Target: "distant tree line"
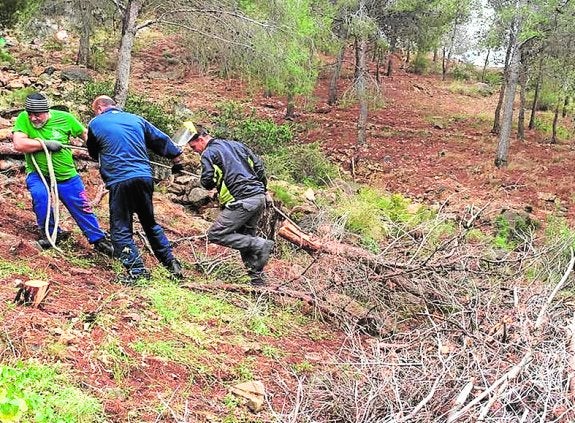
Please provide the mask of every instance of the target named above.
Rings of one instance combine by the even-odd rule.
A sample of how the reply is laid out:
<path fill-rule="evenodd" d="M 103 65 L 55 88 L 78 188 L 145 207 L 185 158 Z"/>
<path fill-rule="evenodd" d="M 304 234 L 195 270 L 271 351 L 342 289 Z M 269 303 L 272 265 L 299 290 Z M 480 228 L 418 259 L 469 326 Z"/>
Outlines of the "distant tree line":
<path fill-rule="evenodd" d="M 482 49 L 486 54 L 485 68 L 490 53 L 497 50 L 506 51 L 498 106 L 495 111 L 492 130 L 499 138 L 495 161 L 496 166 L 507 166 L 512 127 L 515 95 L 518 86 L 521 106 L 517 120 L 517 138 L 523 139 L 525 131 L 525 110 L 532 108 L 528 127 L 532 129 L 542 86 L 554 93 L 554 121 L 551 142 L 556 142 L 558 116 L 567 112 L 574 87 L 575 59 L 573 42 L 575 5 L 568 0 L 486 0 L 486 5 L 476 0 L 279 0 L 272 2 L 265 0 L 169 0 L 0 0 L 0 25 L 26 27 L 25 22 L 42 18 L 57 18 L 79 34 L 78 63 L 93 67 L 96 60 L 93 40 L 103 33 L 117 41 L 117 55 L 114 59 L 116 73 L 114 95 L 119 104 L 124 104 L 128 95 L 132 53 L 135 40 L 141 30 L 151 27 L 177 32 L 183 37 L 197 65 L 219 69 L 221 75 L 239 75 L 260 86 L 267 92 L 286 97 L 286 119 L 293 119 L 295 112 L 295 98 L 312 94 L 320 72 L 331 72 L 327 103 L 334 104 L 340 101 L 338 83 L 347 49 L 352 49 L 355 71 L 351 91 L 359 104 L 357 146 L 366 145 L 369 108 L 374 98 L 382 95 L 379 87 L 380 77 L 393 75 L 394 57 L 401 56 L 410 67 L 424 66 L 428 56 L 440 64 L 442 79 L 446 79 L 453 70 L 453 57 L 470 49 Z M 484 6 L 492 12 L 484 15 L 478 45 L 469 45 L 466 25 L 473 14 L 480 16 Z M 327 68 L 319 59 L 320 52 L 334 58 Z M 526 105 L 527 88 L 533 91 L 532 105 Z"/>

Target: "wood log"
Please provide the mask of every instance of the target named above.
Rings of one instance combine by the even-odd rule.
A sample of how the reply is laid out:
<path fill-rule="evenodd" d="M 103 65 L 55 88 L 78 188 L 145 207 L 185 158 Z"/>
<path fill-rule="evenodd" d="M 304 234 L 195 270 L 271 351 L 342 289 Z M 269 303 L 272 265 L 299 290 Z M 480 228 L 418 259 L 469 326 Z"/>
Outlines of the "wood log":
<path fill-rule="evenodd" d="M 14 302 L 20 305 L 29 305 L 33 307 L 37 308 L 47 295 L 50 284 L 48 282 L 40 280 L 30 280 L 26 282 L 21 282 L 17 285 L 19 289 L 14 300 Z"/>
<path fill-rule="evenodd" d="M 13 143 L 11 142 L 0 141 L 0 157 L 4 156 L 5 157 L 10 157 L 19 158 L 23 159 L 25 153 L 17 152 L 13 147 Z M 89 155 L 87 151 L 74 149 L 73 154 L 74 158 L 83 160 L 94 161 Z"/>
<path fill-rule="evenodd" d="M 281 225 L 278 231 L 278 235 L 279 235 L 290 242 L 302 248 L 307 251 L 314 252 L 318 252 L 323 250 L 322 245 L 318 240 L 314 239 L 312 235 L 304 233 L 299 227 L 292 222 L 286 219 Z"/>

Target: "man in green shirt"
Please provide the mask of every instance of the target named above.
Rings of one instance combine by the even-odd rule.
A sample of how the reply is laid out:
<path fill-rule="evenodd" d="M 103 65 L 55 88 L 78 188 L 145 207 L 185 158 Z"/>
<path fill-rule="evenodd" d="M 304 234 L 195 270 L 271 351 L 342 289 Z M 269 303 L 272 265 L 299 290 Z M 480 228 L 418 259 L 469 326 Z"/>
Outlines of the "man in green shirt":
<path fill-rule="evenodd" d="M 53 243 L 47 237 L 57 232 L 56 244 L 64 238 L 64 234 L 59 227 L 55 229 L 54 213 L 48 188 L 51 182 L 55 183 L 58 196 L 91 244 L 99 251 L 111 256 L 114 248 L 100 227 L 97 219 L 93 212 L 87 196 L 83 182 L 77 172 L 70 149 L 63 146 L 70 143 L 70 138 L 80 138 L 86 141 L 87 131 L 81 123 L 70 113 L 58 110 L 49 109 L 47 97 L 39 93 L 33 93 L 26 98 L 25 110 L 18 115 L 13 128 L 13 141 L 15 150 L 25 154 L 27 178 L 26 179 L 27 187 L 31 195 L 33 208 L 42 237 L 38 242 L 43 249 L 50 248 Z"/>

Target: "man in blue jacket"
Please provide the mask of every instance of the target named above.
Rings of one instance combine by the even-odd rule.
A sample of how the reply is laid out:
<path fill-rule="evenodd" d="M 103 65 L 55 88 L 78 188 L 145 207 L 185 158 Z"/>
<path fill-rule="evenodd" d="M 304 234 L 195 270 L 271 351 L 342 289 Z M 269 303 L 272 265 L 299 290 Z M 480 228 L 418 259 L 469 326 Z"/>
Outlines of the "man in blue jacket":
<path fill-rule="evenodd" d="M 275 242 L 256 236 L 257 224 L 266 206 L 266 190 L 267 180 L 262 160 L 241 142 L 212 138 L 201 125 L 196 125 L 189 143 L 192 149 L 201 156 L 202 169 L 200 183 L 206 189 L 217 189 L 222 210 L 207 233 L 208 241 L 238 250 L 254 286 L 265 285 L 265 276 L 262 271 L 269 258 Z"/>
<path fill-rule="evenodd" d="M 183 278 L 181 266 L 173 254 L 172 247 L 160 225 L 155 220 L 152 199 L 154 188 L 151 166 L 147 150 L 148 148 L 159 155 L 172 159 L 174 164 L 178 164 L 182 150 L 173 143 L 171 138 L 140 116 L 125 112 L 118 108 L 114 100 L 107 96 L 99 96 L 92 102 L 92 108 L 96 117 L 89 122 L 87 143 L 88 153 L 95 159 L 99 159 L 101 176 L 109 190 L 110 232 L 116 256 L 120 259 L 127 271 L 126 275 L 119 280 L 126 284 L 132 284 L 140 278 L 149 278 L 149 273 L 145 266 L 140 253 L 133 239 L 133 214 L 137 215 L 155 256 L 170 272 L 177 279 Z"/>

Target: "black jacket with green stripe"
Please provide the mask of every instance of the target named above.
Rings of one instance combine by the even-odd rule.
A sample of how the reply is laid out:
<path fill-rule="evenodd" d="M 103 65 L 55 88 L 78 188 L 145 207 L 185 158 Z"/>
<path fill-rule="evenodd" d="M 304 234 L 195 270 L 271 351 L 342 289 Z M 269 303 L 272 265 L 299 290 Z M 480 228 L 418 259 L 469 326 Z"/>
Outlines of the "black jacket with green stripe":
<path fill-rule="evenodd" d="M 236 141 L 211 138 L 201 156 L 202 171 L 200 181 L 201 185 L 206 189 L 217 188 L 220 204 L 224 205 L 236 200 L 239 200 L 260 194 L 264 194 L 266 190 L 267 180 L 263 163 L 261 159 L 242 143 Z"/>

